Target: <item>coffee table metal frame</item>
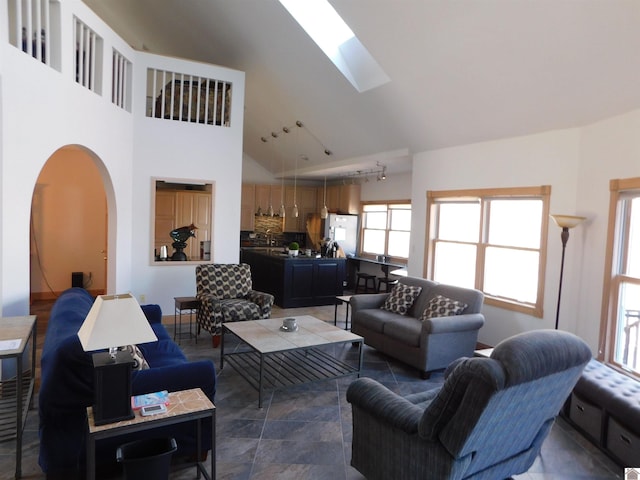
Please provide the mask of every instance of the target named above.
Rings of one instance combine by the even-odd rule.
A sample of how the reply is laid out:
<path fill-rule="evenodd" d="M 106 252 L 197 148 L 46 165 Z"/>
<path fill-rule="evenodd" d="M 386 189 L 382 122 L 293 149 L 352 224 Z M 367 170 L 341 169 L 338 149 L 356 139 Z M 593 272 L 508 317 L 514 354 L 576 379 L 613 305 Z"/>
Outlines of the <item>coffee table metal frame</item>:
<path fill-rule="evenodd" d="M 253 387 L 258 390 L 258 407 L 262 408 L 263 393 L 266 387 L 278 388 L 331 379 L 335 379 L 355 374 L 359 377 L 361 372 L 363 357 L 363 338 L 310 316 L 295 317 L 299 328 L 297 332 L 282 332 L 279 328 L 282 324 L 282 318 L 273 319 L 223 323 L 220 366 L 223 370 L 225 360 Z M 358 347 L 358 364 L 354 366 L 335 357 L 320 347 L 345 343 L 350 343 Z M 225 334 L 233 334 L 242 341 L 247 348 L 225 354 Z M 251 330 L 254 326 L 259 332 L 259 339 L 254 332 L 247 332 L 247 326 Z"/>

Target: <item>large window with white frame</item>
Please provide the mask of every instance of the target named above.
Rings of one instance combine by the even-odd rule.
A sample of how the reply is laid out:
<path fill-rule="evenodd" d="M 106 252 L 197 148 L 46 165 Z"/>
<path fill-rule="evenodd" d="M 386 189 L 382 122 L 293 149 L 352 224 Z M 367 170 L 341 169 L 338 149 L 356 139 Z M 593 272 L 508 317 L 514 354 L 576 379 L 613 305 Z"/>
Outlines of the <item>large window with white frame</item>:
<path fill-rule="evenodd" d="M 361 246 L 361 254 L 373 256 L 382 255 L 398 260 L 408 260 L 409 253 L 411 222 L 411 203 L 407 201 L 398 201 L 391 203 L 367 203 L 363 204 Z"/>
<path fill-rule="evenodd" d="M 612 180 L 610 184 L 611 197 L 610 202 L 608 237 L 605 271 L 602 328 L 600 352 L 606 362 L 635 376 L 640 377 L 640 205 L 640 178 Z"/>
<path fill-rule="evenodd" d="M 550 186 L 533 187 L 439 191 L 427 191 L 427 249 L 425 270 L 428 278 L 443 283 L 482 290 L 485 294 L 485 303 L 530 314 L 539 317 L 543 317 L 543 282 L 545 270 Z"/>

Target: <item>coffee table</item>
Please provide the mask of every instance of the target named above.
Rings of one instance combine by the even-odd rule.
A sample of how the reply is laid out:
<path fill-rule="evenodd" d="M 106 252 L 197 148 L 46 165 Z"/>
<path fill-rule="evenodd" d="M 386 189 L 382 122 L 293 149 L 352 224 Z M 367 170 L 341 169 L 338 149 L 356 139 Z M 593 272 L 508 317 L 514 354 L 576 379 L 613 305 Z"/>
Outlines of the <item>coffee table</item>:
<path fill-rule="evenodd" d="M 355 374 L 359 377 L 362 365 L 363 351 L 363 338 L 311 316 L 295 316 L 298 330 L 293 332 L 282 331 L 283 318 L 222 323 L 221 363 L 223 369 L 225 360 L 258 391 L 258 407 L 262 408 L 263 390 L 268 387 L 277 388 L 337 378 Z M 356 367 L 335 357 L 329 348 L 324 347 L 344 343 L 351 343 L 358 347 L 358 361 Z M 245 344 L 233 352 L 225 353 L 225 333 L 235 335 Z"/>

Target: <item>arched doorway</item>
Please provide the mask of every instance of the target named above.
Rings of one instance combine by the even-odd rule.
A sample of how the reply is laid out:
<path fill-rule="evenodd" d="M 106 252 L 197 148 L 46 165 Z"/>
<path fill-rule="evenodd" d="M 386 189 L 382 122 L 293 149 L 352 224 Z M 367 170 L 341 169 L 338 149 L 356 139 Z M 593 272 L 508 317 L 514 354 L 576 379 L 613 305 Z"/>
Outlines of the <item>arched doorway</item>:
<path fill-rule="evenodd" d="M 47 161 L 41 171 L 36 184 L 32 200 L 30 232 L 30 287 L 32 300 L 46 300 L 56 298 L 59 293 L 72 286 L 83 286 L 95 295 L 105 293 L 107 286 L 107 242 L 108 210 L 103 178 L 93 153 L 84 147 L 71 145 L 60 148 Z"/>

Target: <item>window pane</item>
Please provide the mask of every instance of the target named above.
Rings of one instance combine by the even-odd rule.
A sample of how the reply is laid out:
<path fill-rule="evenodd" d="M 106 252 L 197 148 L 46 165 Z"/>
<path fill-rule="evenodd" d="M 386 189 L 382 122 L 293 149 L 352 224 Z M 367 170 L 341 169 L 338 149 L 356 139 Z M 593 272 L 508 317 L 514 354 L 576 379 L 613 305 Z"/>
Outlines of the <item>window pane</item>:
<path fill-rule="evenodd" d="M 411 210 L 397 210 L 395 209 L 390 211 L 391 215 L 391 224 L 390 228 L 393 230 L 399 230 L 410 231 L 411 227 Z"/>
<path fill-rule="evenodd" d="M 640 285 L 631 284 L 626 282 L 621 285 L 619 297 L 617 329 L 614 355 L 615 361 L 631 369 L 636 372 L 640 373 L 640 364 L 638 354 L 638 348 L 640 348 Z"/>
<path fill-rule="evenodd" d="M 629 245 L 627 269 L 627 274 L 640 279 L 640 197 L 636 197 L 631 202 L 631 212 L 629 228 Z"/>
<path fill-rule="evenodd" d="M 487 247 L 485 255 L 486 259 L 485 264 L 484 292 L 491 295 L 526 303 L 535 303 L 537 298 L 538 278 L 539 256 L 538 252 L 491 247 Z"/>
<path fill-rule="evenodd" d="M 365 214 L 365 228 L 386 229 L 387 225 L 387 216 L 386 212 L 369 212 Z"/>
<path fill-rule="evenodd" d="M 364 252 L 376 254 L 385 254 L 385 231 L 377 230 L 364 230 L 363 241 L 363 248 Z"/>
<path fill-rule="evenodd" d="M 489 208 L 489 235 L 488 242 L 493 245 L 511 246 L 538 249 L 540 245 L 541 218 L 543 205 L 541 200 L 510 200 L 491 200 Z"/>
<path fill-rule="evenodd" d="M 389 236 L 388 255 L 398 257 L 408 258 L 409 254 L 410 232 L 406 232 L 390 231 Z"/>
<path fill-rule="evenodd" d="M 434 280 L 441 283 L 469 288 L 474 288 L 475 284 L 476 245 L 459 244 L 444 242 L 437 242 L 435 248 L 434 275 Z"/>
<path fill-rule="evenodd" d="M 478 242 L 480 219 L 480 203 L 444 203 L 439 205 L 439 221 L 437 238 L 441 240 L 449 240 L 469 242 Z"/>

